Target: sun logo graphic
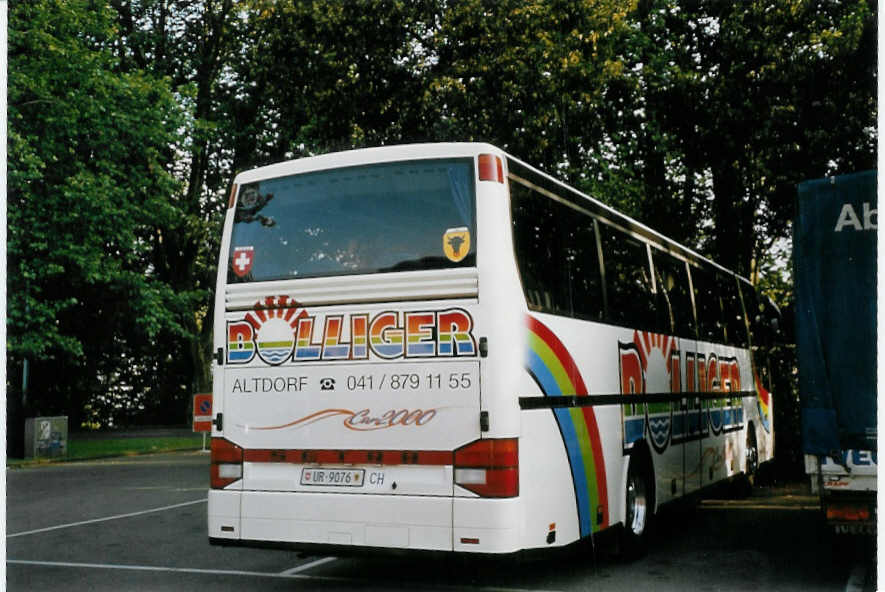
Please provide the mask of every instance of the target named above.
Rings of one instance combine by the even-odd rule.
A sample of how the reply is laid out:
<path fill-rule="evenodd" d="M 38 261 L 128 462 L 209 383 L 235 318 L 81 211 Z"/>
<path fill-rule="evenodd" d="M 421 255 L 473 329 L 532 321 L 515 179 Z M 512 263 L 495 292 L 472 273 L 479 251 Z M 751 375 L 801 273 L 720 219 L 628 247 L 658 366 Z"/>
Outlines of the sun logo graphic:
<path fill-rule="evenodd" d="M 634 331 L 633 340 L 625 343 L 618 341 L 619 352 L 621 387 L 621 394 L 628 395 L 663 394 L 681 391 L 681 378 L 676 338 L 654 333 Z M 669 401 L 627 404 L 622 407 L 624 422 L 624 447 L 629 448 L 647 434 L 654 448 L 660 452 L 668 446 L 672 430 L 672 406 Z"/>
<path fill-rule="evenodd" d="M 261 360 L 270 365 L 279 365 L 291 357 L 295 343 L 296 331 L 300 320 L 306 316 L 306 311 L 300 307 L 296 301 L 286 296 L 267 297 L 264 301 L 256 302 L 253 311 L 246 314 L 244 320 L 228 323 L 228 362 L 235 364 L 249 363 L 257 353 Z"/>

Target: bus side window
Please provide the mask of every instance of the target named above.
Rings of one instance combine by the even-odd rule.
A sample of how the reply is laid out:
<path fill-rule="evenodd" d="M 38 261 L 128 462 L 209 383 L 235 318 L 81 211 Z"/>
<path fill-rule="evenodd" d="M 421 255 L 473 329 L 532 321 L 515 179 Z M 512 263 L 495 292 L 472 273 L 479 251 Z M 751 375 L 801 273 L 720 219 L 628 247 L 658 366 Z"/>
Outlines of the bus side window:
<path fill-rule="evenodd" d="M 673 334 L 677 336 L 695 338 L 695 325 L 686 266 L 685 262 L 674 257 L 668 253 L 653 250 L 653 262 L 655 270 L 658 310 L 669 316 Z"/>
<path fill-rule="evenodd" d="M 698 340 L 719 343 L 725 343 L 724 326 L 722 319 L 722 312 L 718 290 L 716 286 L 713 274 L 707 268 L 691 267 L 692 281 L 695 293 L 695 303 L 698 322 Z"/>
<path fill-rule="evenodd" d="M 757 293 L 753 286 L 748 283 L 741 282 L 740 286 L 747 318 L 749 319 L 754 369 L 764 385 L 771 385 L 771 374 L 770 370 L 771 356 L 771 348 L 774 344 L 775 329 L 773 325 L 779 315 L 768 306 L 768 300 L 763 296 Z"/>
<path fill-rule="evenodd" d="M 563 265 L 563 257 L 561 222 L 554 209 L 555 201 L 513 181 L 510 185 L 515 255 L 528 305 L 531 310 L 567 315 L 571 314 L 567 265 Z"/>
<path fill-rule="evenodd" d="M 749 346 L 747 329 L 744 319 L 744 313 L 738 291 L 737 279 L 729 274 L 720 272 L 716 274 L 721 297 L 728 344 L 744 348 Z"/>
<path fill-rule="evenodd" d="M 648 331 L 661 331 L 656 314 L 654 298 L 648 261 L 647 248 L 645 243 L 625 233 L 601 223 L 599 227 L 602 240 L 603 260 L 607 293 L 607 320 L 613 324 Z"/>
<path fill-rule="evenodd" d="M 758 332 L 756 317 L 762 312 L 758 308 L 758 302 L 755 291 L 751 285 L 740 281 L 740 290 L 743 302 L 744 308 L 750 331 L 750 339 L 753 346 L 757 346 L 761 345 L 760 340 L 762 337 Z"/>
<path fill-rule="evenodd" d="M 779 327 L 780 313 L 767 297 L 758 293 L 750 284 L 740 283 L 745 306 L 750 325 L 753 346 L 767 348 L 774 345 Z"/>
<path fill-rule="evenodd" d="M 567 228 L 566 257 L 568 262 L 573 312 L 576 318 L 600 322 L 604 317 L 603 295 L 595 228 L 593 218 L 580 212 L 574 211 L 563 220 Z"/>

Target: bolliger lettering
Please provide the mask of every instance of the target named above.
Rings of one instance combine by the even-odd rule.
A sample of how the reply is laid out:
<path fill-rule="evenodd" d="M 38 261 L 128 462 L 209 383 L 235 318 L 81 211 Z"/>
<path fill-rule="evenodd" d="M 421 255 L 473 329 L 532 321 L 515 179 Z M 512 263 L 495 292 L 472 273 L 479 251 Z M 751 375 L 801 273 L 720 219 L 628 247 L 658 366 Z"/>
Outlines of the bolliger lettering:
<path fill-rule="evenodd" d="M 473 319 L 467 311 L 457 308 L 435 311 L 385 311 L 374 314 L 362 313 L 326 315 L 322 321 L 302 310 L 296 313 L 294 308 L 279 310 L 272 315 L 259 311 L 247 314 L 243 320 L 228 322 L 227 364 L 244 364 L 252 361 L 257 353 L 262 360 L 275 366 L 287 361 L 350 360 L 368 359 L 370 355 L 383 359 L 470 356 L 476 356 L 477 349 L 473 331 Z"/>

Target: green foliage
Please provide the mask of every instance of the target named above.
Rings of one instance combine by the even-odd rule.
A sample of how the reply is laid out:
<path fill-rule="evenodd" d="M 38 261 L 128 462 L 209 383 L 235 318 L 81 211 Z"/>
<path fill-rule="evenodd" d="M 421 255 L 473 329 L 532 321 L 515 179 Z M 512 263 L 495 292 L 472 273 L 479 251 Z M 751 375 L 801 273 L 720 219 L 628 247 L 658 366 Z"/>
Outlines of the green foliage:
<path fill-rule="evenodd" d="M 103 389 L 102 383 L 110 374 L 127 372 L 126 361 L 118 356 L 122 348 L 138 358 L 165 330 L 182 336 L 185 332 L 172 313 L 183 299 L 156 276 L 152 258 L 159 231 L 180 215 L 170 198 L 179 186 L 168 167 L 182 118 L 177 102 L 164 81 L 141 72 L 121 73 L 111 50 L 115 39 L 111 12 L 94 2 L 49 0 L 12 5 L 9 17 L 9 145 L 8 326 L 10 362 L 29 358 L 34 366 L 31 378 L 35 406 L 46 413 L 80 407 L 85 396 Z"/>
<path fill-rule="evenodd" d="M 599 170 L 614 171 L 605 181 L 615 190 L 598 192 L 614 196 L 617 206 L 680 241 L 689 244 L 721 263 L 756 279 L 777 241 L 788 237 L 796 184 L 805 179 L 874 167 L 875 144 L 875 8 L 866 3 L 781 2 L 685 3 L 668 0 L 642 0 L 630 14 L 631 32 L 621 38 L 617 54 L 623 57 L 626 75 L 608 86 L 604 115 L 611 145 Z"/>
<path fill-rule="evenodd" d="M 183 436 L 148 438 L 138 437 L 99 438 L 81 439 L 73 438 L 69 441 L 67 459 L 85 459 L 118 456 L 125 456 L 182 450 L 194 450 L 202 447 L 202 435 L 192 435 L 190 436 Z"/>
<path fill-rule="evenodd" d="M 623 75 L 623 65 L 613 51 L 615 41 L 627 32 L 625 3 L 601 0 L 583 3 L 514 1 L 489 3 L 477 1 L 456 3 L 446 8 L 430 42 L 437 63 L 428 71 L 424 90 L 425 120 L 430 137 L 453 140 L 482 140 L 496 143 L 527 161 L 576 184 L 585 184 L 594 178 L 591 150 L 603 141 L 604 131 L 599 114 L 607 87 Z"/>
<path fill-rule="evenodd" d="M 770 298 L 784 312 L 793 305 L 793 265 L 791 245 L 787 241 L 783 240 L 774 244 L 769 251 L 758 264 L 759 278 L 757 285 L 759 290 Z"/>
<path fill-rule="evenodd" d="M 717 200 L 734 206 L 717 208 L 712 251 L 727 264 L 732 264 L 748 274 L 771 247 L 774 240 L 787 234 L 794 207 L 795 185 L 805 179 L 875 167 L 875 149 L 872 131 L 875 126 L 875 14 L 868 3 L 791 2 L 772 6 L 757 1 L 723 11 L 717 42 L 708 62 L 721 73 L 712 86 L 710 108 L 703 121 L 709 121 L 703 145 L 712 165 Z"/>
<path fill-rule="evenodd" d="M 248 3 L 231 79 L 223 94 L 235 119 L 233 169 L 330 150 L 413 140 L 483 140 L 491 142 L 618 207 L 668 235 L 753 278 L 777 241 L 788 236 L 795 185 L 803 179 L 872 167 L 874 152 L 875 7 L 864 2 L 839 4 L 812 2 L 683 3 L 672 0 L 569 2 L 484 1 L 399 3 L 383 2 L 255 2 Z"/>
<path fill-rule="evenodd" d="M 49 459 L 39 458 L 26 460 L 19 458 L 7 458 L 7 465 L 19 466 L 60 461 L 95 459 L 188 450 L 199 450 L 203 445 L 203 437 L 198 434 L 183 436 L 155 437 L 145 437 L 109 436 L 92 435 L 86 438 L 80 438 L 78 433 L 72 433 L 67 444 L 67 453 L 65 457 Z"/>
<path fill-rule="evenodd" d="M 698 247 L 718 261 L 745 274 L 757 275 L 760 263 L 778 239 L 787 237 L 797 183 L 809 178 L 874 167 L 875 77 L 875 8 L 866 3 L 781 2 L 700 3 L 688 5 L 667 0 L 642 2 L 635 16 L 640 27 L 639 39 L 647 38 L 633 71 L 640 72 L 642 95 L 655 106 L 643 114 L 655 131 L 654 146 L 664 155 L 668 175 L 683 173 L 682 182 L 687 189 L 695 178 L 706 185 L 691 195 L 684 191 L 664 191 L 690 201 L 684 212 L 692 210 L 696 219 L 709 219 L 710 224 L 699 237 Z M 640 166 L 648 170 L 652 161 L 642 160 Z M 657 214 L 648 220 L 667 219 Z"/>
<path fill-rule="evenodd" d="M 381 0 L 342 2 L 323 0 L 315 2 L 254 0 L 240 5 L 244 16 L 238 24 L 238 41 L 242 48 L 232 56 L 227 75 L 219 80 L 218 93 L 222 108 L 232 120 L 226 147 L 233 150 L 231 166 L 233 170 L 321 152 L 426 138 L 420 121 L 422 84 L 421 73 L 426 68 L 428 31 L 438 7 L 432 2 L 392 2 Z"/>

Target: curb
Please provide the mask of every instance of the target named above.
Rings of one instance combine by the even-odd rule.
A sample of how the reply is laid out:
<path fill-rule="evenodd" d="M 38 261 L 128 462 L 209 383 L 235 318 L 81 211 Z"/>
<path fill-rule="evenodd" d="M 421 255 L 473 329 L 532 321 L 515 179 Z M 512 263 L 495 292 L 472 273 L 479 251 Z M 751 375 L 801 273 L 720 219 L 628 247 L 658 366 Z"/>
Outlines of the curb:
<path fill-rule="evenodd" d="M 7 469 L 16 469 L 55 465 L 117 458 L 121 458 L 178 452 L 202 451 L 202 446 L 198 447 L 190 447 L 161 449 L 145 451 L 137 451 L 124 454 L 111 454 L 72 458 L 63 457 L 55 458 L 16 459 L 12 461 L 7 461 L 6 466 Z"/>

